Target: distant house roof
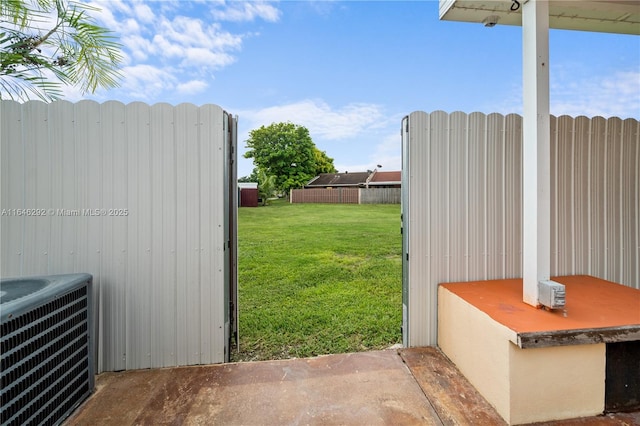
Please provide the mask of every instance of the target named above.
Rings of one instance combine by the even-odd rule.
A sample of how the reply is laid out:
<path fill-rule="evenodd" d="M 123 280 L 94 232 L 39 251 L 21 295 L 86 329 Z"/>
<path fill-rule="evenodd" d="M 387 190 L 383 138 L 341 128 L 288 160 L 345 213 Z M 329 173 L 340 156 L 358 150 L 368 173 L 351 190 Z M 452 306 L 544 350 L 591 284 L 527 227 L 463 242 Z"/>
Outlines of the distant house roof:
<path fill-rule="evenodd" d="M 350 186 L 357 186 L 365 184 L 366 181 L 369 176 L 369 172 L 357 172 L 355 173 L 323 173 L 310 181 L 305 187 L 309 188 L 318 187 L 327 187 Z"/>
<path fill-rule="evenodd" d="M 388 171 L 383 172 L 375 170 L 374 171 L 349 173 L 323 173 L 311 180 L 304 188 L 323 188 L 332 187 L 359 186 L 363 187 L 367 186 L 399 186 L 401 183 L 401 171 Z"/>
<path fill-rule="evenodd" d="M 388 171 L 382 172 L 377 170 L 371 177 L 368 183 L 370 185 L 380 185 L 401 184 L 401 171 Z"/>

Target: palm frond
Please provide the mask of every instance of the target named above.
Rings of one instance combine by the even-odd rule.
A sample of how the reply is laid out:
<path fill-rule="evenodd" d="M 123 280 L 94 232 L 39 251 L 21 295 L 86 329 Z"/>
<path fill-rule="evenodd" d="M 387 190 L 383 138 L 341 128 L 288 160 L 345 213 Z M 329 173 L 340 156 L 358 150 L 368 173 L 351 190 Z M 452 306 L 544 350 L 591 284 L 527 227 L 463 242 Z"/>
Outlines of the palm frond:
<path fill-rule="evenodd" d="M 2 0 L 0 8 L 5 24 L 0 24 L 0 97 L 5 96 L 22 98 L 35 91 L 40 98 L 55 99 L 61 95 L 60 85 L 73 85 L 79 87 L 83 93 L 94 92 L 99 87 L 109 88 L 118 86 L 120 77 L 119 66 L 122 61 L 121 47 L 113 33 L 95 23 L 88 12 L 99 10 L 88 4 L 62 0 Z M 34 26 L 34 22 L 49 22 L 51 12 L 57 13 L 57 18 L 47 31 L 38 26 Z M 56 81 L 48 81 L 48 77 L 53 77 Z"/>

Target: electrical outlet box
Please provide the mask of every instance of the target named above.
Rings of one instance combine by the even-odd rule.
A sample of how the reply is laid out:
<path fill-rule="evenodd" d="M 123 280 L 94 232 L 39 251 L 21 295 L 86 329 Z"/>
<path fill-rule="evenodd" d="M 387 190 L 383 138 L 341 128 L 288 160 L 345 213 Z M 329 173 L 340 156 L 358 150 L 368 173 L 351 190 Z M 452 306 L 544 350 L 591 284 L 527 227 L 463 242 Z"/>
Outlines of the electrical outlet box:
<path fill-rule="evenodd" d="M 547 280 L 538 282 L 538 302 L 545 307 L 552 309 L 561 309 L 565 307 L 565 298 L 566 294 L 564 285 L 550 280 Z"/>

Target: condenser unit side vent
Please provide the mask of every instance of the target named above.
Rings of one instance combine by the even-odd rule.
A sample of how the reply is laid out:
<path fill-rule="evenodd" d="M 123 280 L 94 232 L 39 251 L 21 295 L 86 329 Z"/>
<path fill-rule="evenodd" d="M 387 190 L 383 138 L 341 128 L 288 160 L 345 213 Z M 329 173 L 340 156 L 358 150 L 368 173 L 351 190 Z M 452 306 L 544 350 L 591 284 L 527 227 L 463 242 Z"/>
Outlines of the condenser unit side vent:
<path fill-rule="evenodd" d="M 0 284 L 3 301 L 0 345 L 2 356 L 0 363 L 1 388 L 0 392 L 2 425 L 53 425 L 61 423 L 94 389 L 94 373 L 92 339 L 92 322 L 91 274 L 75 274 L 62 276 L 27 278 L 4 280 Z M 29 286 L 35 290 L 30 293 L 24 289 Z"/>

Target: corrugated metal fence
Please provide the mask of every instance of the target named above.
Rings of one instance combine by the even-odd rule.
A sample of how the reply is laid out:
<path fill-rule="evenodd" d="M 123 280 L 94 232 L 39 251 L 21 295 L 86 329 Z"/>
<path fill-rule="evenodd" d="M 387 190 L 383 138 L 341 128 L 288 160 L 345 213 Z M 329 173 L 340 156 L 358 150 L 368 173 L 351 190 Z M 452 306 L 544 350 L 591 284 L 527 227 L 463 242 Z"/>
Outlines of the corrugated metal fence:
<path fill-rule="evenodd" d="M 446 282 L 521 277 L 522 212 L 521 183 L 522 118 L 518 115 L 446 113 L 438 111 L 433 113 L 415 112 L 403 121 L 403 175 L 404 255 L 405 307 L 408 311 L 408 345 L 415 346 L 436 344 L 437 285 Z M 552 165 L 551 188 L 552 275 L 588 274 L 636 288 L 640 287 L 640 126 L 636 119 L 569 117 L 551 117 L 551 157 Z"/>
<path fill-rule="evenodd" d="M 2 277 L 10 277 L 85 272 L 93 274 L 97 315 L 98 371 L 106 371 L 223 362 L 227 351 L 228 319 L 228 291 L 225 281 L 236 275 L 229 268 L 229 227 L 234 225 L 225 200 L 228 182 L 234 175 L 224 168 L 229 157 L 230 119 L 219 106 L 122 104 L 118 102 L 97 103 L 85 100 L 76 104 L 63 101 L 47 104 L 35 101 L 20 104 L 2 100 L 1 107 L 2 227 L 1 245 Z"/>
<path fill-rule="evenodd" d="M 332 188 L 330 189 L 316 188 L 310 189 L 295 189 L 291 191 L 290 198 L 290 203 L 328 203 L 339 204 L 343 203 L 352 204 L 400 204 L 401 196 L 401 188 Z"/>

